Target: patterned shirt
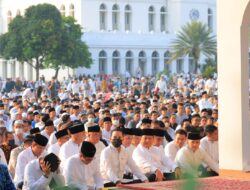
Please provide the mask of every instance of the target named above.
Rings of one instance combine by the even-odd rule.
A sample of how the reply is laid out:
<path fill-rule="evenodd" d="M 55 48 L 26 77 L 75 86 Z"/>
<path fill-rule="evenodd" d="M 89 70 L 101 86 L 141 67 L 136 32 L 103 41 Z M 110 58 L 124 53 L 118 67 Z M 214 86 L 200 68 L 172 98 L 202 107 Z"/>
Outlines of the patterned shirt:
<path fill-rule="evenodd" d="M 6 166 L 2 164 L 0 164 L 0 190 L 16 190 L 15 186 L 14 185 L 8 172 L 8 170 Z"/>

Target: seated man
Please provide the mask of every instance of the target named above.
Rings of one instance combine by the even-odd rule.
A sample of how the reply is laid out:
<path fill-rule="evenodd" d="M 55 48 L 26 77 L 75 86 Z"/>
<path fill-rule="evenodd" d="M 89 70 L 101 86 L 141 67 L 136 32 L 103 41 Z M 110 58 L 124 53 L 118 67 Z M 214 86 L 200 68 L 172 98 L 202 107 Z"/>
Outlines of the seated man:
<path fill-rule="evenodd" d="M 96 189 L 100 190 L 103 186 L 103 182 L 100 173 L 99 166 L 96 161 L 94 157 L 96 153 L 96 149 L 94 145 L 88 141 L 84 141 L 82 144 L 81 148 L 80 153 L 74 155 L 67 159 L 64 168 L 63 172 L 65 179 L 66 185 L 70 187 L 70 188 L 74 188 L 82 190 L 92 189 Z M 95 183 L 95 187 L 89 188 L 91 187 L 88 187 L 87 181 L 89 177 L 94 179 Z"/>
<path fill-rule="evenodd" d="M 219 172 L 219 165 L 213 160 L 211 158 L 203 149 L 199 148 L 201 138 L 200 133 L 188 133 L 188 137 L 187 146 L 186 146 L 179 150 L 176 156 L 175 160 L 176 164 L 180 167 L 184 178 L 187 177 L 191 176 L 198 177 L 202 177 L 201 175 L 202 171 L 200 170 L 202 162 L 208 165 L 211 169 L 217 173 Z"/>
<path fill-rule="evenodd" d="M 215 162 L 219 164 L 219 159 L 218 142 L 218 128 L 213 125 L 207 125 L 205 129 L 205 131 L 206 137 L 202 138 L 200 142 L 200 148 L 204 150 Z M 219 174 L 209 169 L 211 168 L 206 168 L 206 171 L 209 176 L 216 176 Z M 206 175 L 205 173 L 204 175 Z"/>
<path fill-rule="evenodd" d="M 180 175 L 179 170 L 174 163 L 165 156 L 163 151 L 157 147 L 153 146 L 154 136 L 155 130 L 153 129 L 143 129 L 142 131 L 142 135 L 141 142 L 136 148 L 133 153 L 133 158 L 137 165 L 143 173 L 147 176 L 149 181 L 156 181 L 171 180 L 179 177 Z"/>
<path fill-rule="evenodd" d="M 102 151 L 101 156 L 100 167 L 101 173 L 105 183 L 104 186 L 107 187 L 115 186 L 118 184 L 122 183 L 123 179 L 123 175 L 125 171 L 125 166 L 128 165 L 134 175 L 140 179 L 142 181 L 146 182 L 147 180 L 146 176 L 141 173 L 141 172 L 133 160 L 122 145 L 123 133 L 122 129 L 117 128 L 111 131 L 111 144 Z M 135 182 L 139 182 L 138 180 L 136 181 L 132 181 L 131 183 Z"/>
<path fill-rule="evenodd" d="M 24 184 L 22 190 L 40 190 L 38 189 L 45 190 L 49 190 L 50 188 L 49 186 L 53 179 L 53 184 L 57 187 L 64 186 L 64 177 L 62 176 L 58 170 L 60 162 L 59 158 L 55 155 L 55 154 L 51 153 L 42 158 L 36 159 L 27 164 L 25 168 L 24 177 Z"/>
<path fill-rule="evenodd" d="M 23 182 L 24 172 L 26 165 L 31 161 L 36 159 L 45 154 L 44 152 L 47 144 L 48 140 L 45 136 L 38 134 L 34 137 L 34 139 L 31 146 L 20 153 L 17 158 L 17 162 L 16 166 L 15 173 L 14 181 L 16 186 L 21 187 L 22 187 Z"/>
<path fill-rule="evenodd" d="M 166 145 L 164 151 L 165 151 L 165 155 L 171 160 L 174 162 L 177 152 L 186 144 L 187 134 L 185 130 L 183 129 L 178 129 L 175 134 L 175 136 L 174 141 L 171 142 Z"/>

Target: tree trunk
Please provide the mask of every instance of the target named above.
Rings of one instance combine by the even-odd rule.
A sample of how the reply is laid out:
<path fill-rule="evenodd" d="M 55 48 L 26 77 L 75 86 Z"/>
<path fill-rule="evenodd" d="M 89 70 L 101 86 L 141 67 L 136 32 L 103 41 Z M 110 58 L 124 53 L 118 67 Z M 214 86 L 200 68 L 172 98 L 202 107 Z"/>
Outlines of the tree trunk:
<path fill-rule="evenodd" d="M 197 74 L 198 66 L 198 60 L 195 59 L 194 62 L 194 74 Z"/>
<path fill-rule="evenodd" d="M 40 67 L 39 69 L 40 63 L 39 65 L 39 60 L 40 59 L 36 58 L 36 69 L 35 67 L 36 71 L 36 81 L 40 80 L 39 79 L 39 71 Z"/>
<path fill-rule="evenodd" d="M 59 67 L 55 69 L 55 76 L 54 76 L 57 80 L 59 71 L 60 68 Z"/>

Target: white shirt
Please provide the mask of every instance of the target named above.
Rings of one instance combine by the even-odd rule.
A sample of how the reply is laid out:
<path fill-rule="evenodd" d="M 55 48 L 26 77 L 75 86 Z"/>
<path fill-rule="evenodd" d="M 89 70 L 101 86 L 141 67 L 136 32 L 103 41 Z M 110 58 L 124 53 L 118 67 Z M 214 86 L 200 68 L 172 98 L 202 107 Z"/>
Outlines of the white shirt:
<path fill-rule="evenodd" d="M 144 147 L 140 144 L 136 147 L 136 148 L 133 153 L 133 158 L 137 165 L 141 170 L 144 174 L 151 173 L 155 173 L 155 172 L 157 169 L 164 173 L 169 173 L 176 168 L 175 164 L 164 155 L 164 152 L 161 152 L 160 149 L 154 146 L 150 147 L 149 149 Z"/>
<path fill-rule="evenodd" d="M 24 179 L 24 184 L 22 190 L 50 190 L 49 184 L 53 178 L 57 186 L 64 186 L 64 177 L 59 173 L 58 175 L 56 172 L 52 172 L 47 179 L 45 176 L 44 178 L 42 170 L 40 169 L 39 158 L 28 163 L 26 167 L 25 166 Z"/>
<path fill-rule="evenodd" d="M 48 150 L 47 151 L 49 155 L 49 153 L 53 153 L 58 156 L 59 156 L 60 147 L 61 146 L 57 143 L 54 144 L 49 146 Z"/>
<path fill-rule="evenodd" d="M 96 161 L 98 164 L 99 166 L 100 164 L 100 159 L 101 153 L 106 147 L 100 140 L 99 142 L 95 144 L 96 150 L 95 156 L 96 160 Z"/>
<path fill-rule="evenodd" d="M 7 162 L 5 156 L 5 155 L 2 149 L 0 147 L 0 162 L 1 164 L 5 164 L 7 167 Z"/>
<path fill-rule="evenodd" d="M 86 170 L 86 165 L 81 161 L 79 157 L 79 153 L 77 154 L 72 156 L 66 160 L 65 165 L 63 170 L 63 174 L 65 178 L 65 184 L 71 188 L 77 188 L 80 190 L 88 190 L 86 178 L 86 173 L 85 168 Z"/>
<path fill-rule="evenodd" d="M 70 115 L 70 120 L 72 121 L 79 120 L 79 116 L 76 116 L 75 114 L 71 114 L 73 115 Z"/>
<path fill-rule="evenodd" d="M 178 152 L 175 159 L 176 164 L 180 167 L 183 173 L 190 173 L 197 176 L 198 178 L 198 169 L 200 165 L 204 162 L 206 164 L 214 171 L 218 173 L 219 173 L 219 167 L 218 163 L 214 162 L 211 158 L 204 150 L 199 148 L 199 149 L 194 152 L 186 146 L 182 148 L 178 151 Z"/>
<path fill-rule="evenodd" d="M 176 145 L 174 141 L 173 141 L 169 143 L 168 143 L 165 148 L 164 150 L 165 154 L 167 157 L 168 158 L 174 162 L 175 160 L 176 155 L 180 148 L 177 146 Z"/>
<path fill-rule="evenodd" d="M 198 101 L 198 105 L 200 110 L 205 109 L 203 108 L 209 109 L 213 109 L 213 105 L 210 101 L 205 99 L 202 99 Z"/>
<path fill-rule="evenodd" d="M 205 137 L 201 139 L 200 144 L 200 148 L 202 148 L 216 163 L 219 163 L 219 158 L 218 141 L 209 141 L 207 137 Z"/>
<path fill-rule="evenodd" d="M 156 83 L 155 88 L 159 88 L 159 92 L 161 93 L 165 93 L 163 92 L 167 93 L 167 84 L 165 80 L 158 80 Z"/>
<path fill-rule="evenodd" d="M 71 87 L 73 94 L 74 94 L 78 93 L 79 95 L 80 91 L 81 85 L 78 81 L 77 83 L 74 82 L 71 86 Z"/>
<path fill-rule="evenodd" d="M 49 137 L 48 145 L 50 146 L 51 145 L 55 144 L 57 141 L 57 139 L 55 135 L 56 131 L 54 131 Z"/>
<path fill-rule="evenodd" d="M 136 165 L 132 158 L 130 157 L 124 147 L 122 145 L 119 153 L 116 148 L 111 144 L 103 150 L 101 154 L 100 168 L 101 174 L 103 178 L 105 183 L 110 182 L 116 183 L 118 181 L 122 181 L 124 172 L 125 172 L 125 166 L 128 165 L 132 171 L 134 175 L 143 181 L 147 180 L 146 176 L 144 176 Z"/>
<path fill-rule="evenodd" d="M 45 130 L 43 130 L 43 132 L 42 130 L 40 134 L 44 136 L 49 140 L 50 136 L 47 134 Z"/>
<path fill-rule="evenodd" d="M 71 138 L 70 140 L 63 144 L 60 149 L 59 153 L 59 157 L 61 161 L 61 167 L 63 167 L 64 161 L 68 158 L 74 155 L 79 153 L 81 146 L 82 145 L 79 145 L 73 142 Z"/>
<path fill-rule="evenodd" d="M 37 159 L 37 158 L 33 153 L 31 147 L 30 147 L 26 149 L 19 154 L 17 158 L 17 162 L 15 171 L 15 175 L 14 180 L 15 184 L 17 184 L 23 181 L 24 175 L 24 170 L 26 165 L 31 161 Z M 43 155 L 46 153 L 44 152 L 42 155 Z"/>

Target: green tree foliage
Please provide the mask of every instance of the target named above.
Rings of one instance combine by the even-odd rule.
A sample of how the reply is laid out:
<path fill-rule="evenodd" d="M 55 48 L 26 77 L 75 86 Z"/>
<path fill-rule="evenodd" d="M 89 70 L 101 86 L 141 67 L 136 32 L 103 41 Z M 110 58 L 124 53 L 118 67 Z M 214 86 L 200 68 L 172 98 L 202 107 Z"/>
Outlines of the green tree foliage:
<path fill-rule="evenodd" d="M 195 67 L 194 72 L 197 73 L 198 64 L 201 56 L 202 54 L 206 56 L 207 57 L 209 57 L 216 54 L 216 43 L 215 36 L 212 36 L 210 31 L 206 25 L 199 22 L 194 21 L 192 22 L 187 24 L 182 27 L 182 28 L 178 33 L 175 40 L 173 41 L 171 45 L 171 49 L 172 49 L 170 62 L 184 56 L 188 55 L 192 57 L 194 61 Z"/>
<path fill-rule="evenodd" d="M 64 66 L 68 66 L 74 68 L 81 66 L 90 67 L 92 60 L 86 44 L 81 39 L 82 35 L 81 28 L 72 17 L 68 17 L 62 18 L 62 17 L 59 11 L 55 6 L 48 4 L 41 4 L 29 7 L 26 11 L 24 16 L 16 16 L 9 25 L 9 29 L 8 32 L 0 36 L 0 55 L 6 59 L 15 59 L 22 63 L 26 62 L 36 69 L 36 78 L 38 81 L 39 75 L 39 70 L 47 67 L 56 69 L 57 73 L 60 68 Z"/>
<path fill-rule="evenodd" d="M 91 55 L 88 50 L 88 46 L 81 39 L 81 38 L 83 34 L 81 31 L 81 26 L 75 22 L 77 21 L 72 17 L 63 17 L 62 32 L 62 36 L 60 43 L 61 43 L 54 52 L 50 52 L 52 53 L 47 57 L 46 62 L 47 67 L 53 68 L 56 70 L 55 77 L 57 77 L 59 69 L 65 66 L 72 68 L 83 67 L 89 68 L 92 63 Z"/>
<path fill-rule="evenodd" d="M 202 67 L 202 75 L 207 78 L 212 77 L 213 77 L 214 73 L 218 72 L 217 71 L 217 64 L 216 59 L 207 58 L 205 61 L 205 63 Z"/>

